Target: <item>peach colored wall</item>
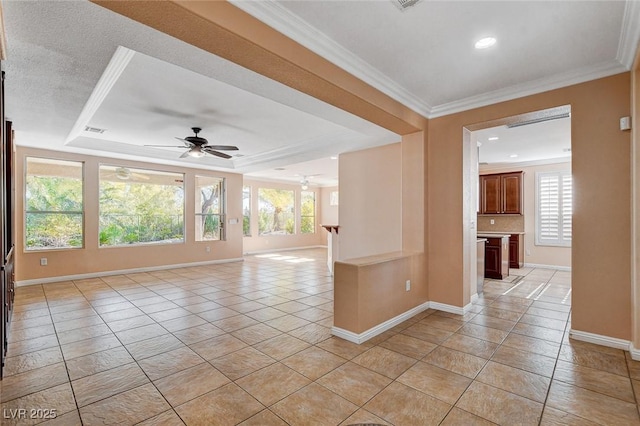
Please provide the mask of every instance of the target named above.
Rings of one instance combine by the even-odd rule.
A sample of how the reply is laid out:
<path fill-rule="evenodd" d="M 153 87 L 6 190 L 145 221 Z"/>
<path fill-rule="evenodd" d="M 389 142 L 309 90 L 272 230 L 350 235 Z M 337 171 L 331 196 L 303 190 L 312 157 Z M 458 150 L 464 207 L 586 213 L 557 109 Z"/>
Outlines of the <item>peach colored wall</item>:
<path fill-rule="evenodd" d="M 402 180 L 401 184 L 402 196 L 402 249 L 411 251 L 424 252 L 425 197 L 424 186 L 425 169 L 424 164 L 425 142 L 426 132 L 421 131 L 402 137 L 401 148 L 401 154 Z"/>
<path fill-rule="evenodd" d="M 189 168 L 177 167 L 75 154 L 27 148 L 18 146 L 16 158 L 16 280 L 21 281 L 84 274 L 103 273 L 103 272 L 230 259 L 242 258 L 242 175 Z M 98 245 L 98 207 L 99 193 L 98 170 L 100 163 L 120 165 L 130 167 L 185 173 L 185 243 L 101 248 Z M 24 166 L 26 156 L 84 161 L 84 200 L 85 242 L 83 249 L 69 249 L 28 252 L 24 252 Z M 236 225 L 227 225 L 227 241 L 210 241 L 196 242 L 194 235 L 195 226 L 194 181 L 196 175 L 206 175 L 224 177 L 226 182 L 227 219 L 235 218 L 240 219 Z M 40 257 L 48 257 L 48 266 L 40 266 Z M 207 245 L 211 248 L 210 253 L 205 252 Z"/>
<path fill-rule="evenodd" d="M 316 229 L 314 234 L 300 234 L 300 221 L 299 217 L 300 211 L 299 202 L 300 204 L 301 190 L 300 185 L 284 183 L 272 181 L 263 181 L 245 178 L 244 185 L 251 186 L 251 201 L 252 205 L 251 226 L 252 237 L 243 237 L 244 245 L 243 252 L 248 253 L 323 245 L 327 245 L 325 230 L 320 227 L 318 214 L 321 210 L 321 202 L 320 191 L 318 187 L 311 187 L 307 190 L 316 192 Z M 278 235 L 260 236 L 258 230 L 258 188 L 269 188 L 293 190 L 295 195 L 296 210 L 296 233 L 291 235 Z"/>
<path fill-rule="evenodd" d="M 504 173 L 512 171 L 524 171 L 523 191 L 524 195 L 523 203 L 524 210 L 522 218 L 524 219 L 524 228 L 521 230 L 525 232 L 524 240 L 525 242 L 525 263 L 530 264 L 569 267 L 571 266 L 571 247 L 539 246 L 535 244 L 535 187 L 536 173 L 543 172 L 571 170 L 571 162 L 524 167 L 519 167 L 515 165 L 511 167 L 503 167 L 499 169 L 483 169 L 483 173 Z M 501 227 L 497 217 L 496 221 L 494 225 L 488 225 L 482 228 L 478 227 L 479 230 L 490 231 L 501 231 L 506 230 Z"/>
<path fill-rule="evenodd" d="M 339 261 L 335 263 L 334 294 L 335 303 L 334 312 L 334 326 L 358 334 L 362 333 L 419 305 L 427 301 L 426 287 L 423 282 L 424 276 L 422 268 L 423 262 L 422 255 L 398 252 L 380 256 L 374 256 L 355 259 L 348 263 Z M 406 292 L 405 285 L 406 280 L 411 280 L 411 290 Z"/>
<path fill-rule="evenodd" d="M 333 205 L 335 206 L 330 205 L 330 194 L 335 191 L 339 191 L 339 186 L 333 187 L 323 187 L 319 188 L 320 192 L 320 218 L 319 223 L 329 225 L 339 225 L 339 205 Z"/>
<path fill-rule="evenodd" d="M 340 181 L 339 206 L 340 227 L 339 236 L 339 260 L 343 260 L 402 250 L 402 148 L 400 143 L 378 147 L 340 155 L 339 171 Z"/>
<path fill-rule="evenodd" d="M 632 251 L 631 255 L 632 269 L 632 344 L 634 349 L 640 348 L 640 124 L 640 49 L 638 49 L 631 75 L 632 90 L 631 88 L 632 123 L 632 128 L 631 132 L 632 140 L 632 237 Z M 634 357 L 636 360 L 637 353 Z"/>
<path fill-rule="evenodd" d="M 427 192 L 429 211 L 427 231 L 429 265 L 428 276 L 430 300 L 460 306 L 464 303 L 463 290 L 460 284 L 463 280 L 461 261 L 463 243 L 462 218 L 463 201 L 462 170 L 462 133 L 465 126 L 562 105 L 571 105 L 572 163 L 574 182 L 574 202 L 572 262 L 572 329 L 624 339 L 630 339 L 631 314 L 629 301 L 631 296 L 630 277 L 631 218 L 630 213 L 630 134 L 619 130 L 618 123 L 619 117 L 630 115 L 630 73 L 622 73 L 617 75 L 442 117 L 430 120 L 427 154 Z"/>

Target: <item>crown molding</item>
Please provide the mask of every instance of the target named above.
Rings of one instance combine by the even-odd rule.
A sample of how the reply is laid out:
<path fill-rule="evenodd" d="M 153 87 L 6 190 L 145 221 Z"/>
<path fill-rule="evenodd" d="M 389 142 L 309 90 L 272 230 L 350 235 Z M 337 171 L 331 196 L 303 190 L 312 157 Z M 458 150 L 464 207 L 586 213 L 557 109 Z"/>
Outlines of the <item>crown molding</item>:
<path fill-rule="evenodd" d="M 564 87 L 617 74 L 628 71 L 623 65 L 617 62 L 606 62 L 592 66 L 584 67 L 578 70 L 567 72 L 550 77 L 540 79 L 518 84 L 494 91 L 439 105 L 432 108 L 432 114 L 427 118 L 434 118 L 472 109 L 497 103 L 515 99 Z"/>
<path fill-rule="evenodd" d="M 359 57 L 281 5 L 272 0 L 254 1 L 230 0 L 233 5 L 244 11 L 305 47 L 406 106 L 427 118 L 431 111 L 431 106 Z"/>
<path fill-rule="evenodd" d="M 636 55 L 640 38 L 640 1 L 628 0 L 626 2 L 616 60 L 620 62 L 628 71 L 632 68 Z"/>
<path fill-rule="evenodd" d="M 72 129 L 66 138 L 65 145 L 79 137 L 82 133 L 84 129 L 103 102 L 128 65 L 135 54 L 135 51 L 119 45 L 91 94 Z"/>

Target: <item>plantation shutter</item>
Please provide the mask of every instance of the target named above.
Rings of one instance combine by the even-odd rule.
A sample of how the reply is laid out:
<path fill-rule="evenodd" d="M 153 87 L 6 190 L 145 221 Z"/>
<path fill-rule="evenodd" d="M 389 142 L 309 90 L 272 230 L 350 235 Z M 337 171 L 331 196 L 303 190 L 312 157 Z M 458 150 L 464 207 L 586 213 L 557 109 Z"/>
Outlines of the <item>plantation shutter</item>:
<path fill-rule="evenodd" d="M 572 180 L 570 172 L 553 172 L 549 173 L 537 173 L 537 183 L 536 240 L 536 244 L 541 245 L 553 245 L 570 246 L 571 242 L 572 214 Z"/>

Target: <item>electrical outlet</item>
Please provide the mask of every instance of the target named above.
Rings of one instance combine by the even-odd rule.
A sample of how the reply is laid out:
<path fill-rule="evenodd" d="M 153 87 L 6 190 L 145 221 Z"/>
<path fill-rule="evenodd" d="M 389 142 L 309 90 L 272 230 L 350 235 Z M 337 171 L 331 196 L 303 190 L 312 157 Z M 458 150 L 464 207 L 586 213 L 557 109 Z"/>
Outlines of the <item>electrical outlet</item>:
<path fill-rule="evenodd" d="M 206 246 L 205 251 L 207 252 L 205 253 L 210 253 L 211 251 L 211 250 L 210 246 Z"/>
<path fill-rule="evenodd" d="M 495 224 L 495 220 L 494 219 L 490 219 L 490 224 L 493 225 Z"/>
<path fill-rule="evenodd" d="M 410 291 L 411 287 L 411 282 L 410 280 L 406 280 L 405 287 L 406 291 Z"/>
<path fill-rule="evenodd" d="M 526 250 L 526 254 L 527 256 L 531 256 L 531 251 L 530 250 Z"/>
<path fill-rule="evenodd" d="M 48 265 L 48 261 L 47 258 L 44 257 L 40 259 L 40 265 L 42 266 L 46 266 Z"/>

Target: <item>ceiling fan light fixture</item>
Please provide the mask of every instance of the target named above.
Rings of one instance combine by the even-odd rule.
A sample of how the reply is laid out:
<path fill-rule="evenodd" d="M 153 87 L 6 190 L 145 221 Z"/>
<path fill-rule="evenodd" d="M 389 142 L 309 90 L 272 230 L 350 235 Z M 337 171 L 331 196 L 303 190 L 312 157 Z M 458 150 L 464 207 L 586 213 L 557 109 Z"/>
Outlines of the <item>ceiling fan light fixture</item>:
<path fill-rule="evenodd" d="M 190 150 L 188 154 L 190 157 L 199 158 L 204 156 L 205 154 L 201 149 L 201 147 L 197 146 Z"/>
<path fill-rule="evenodd" d="M 301 183 L 301 189 L 303 190 L 307 190 L 309 187 L 309 183 L 307 179 L 304 179 Z"/>
<path fill-rule="evenodd" d="M 126 180 L 130 179 L 131 175 L 131 171 L 129 169 L 122 167 L 116 168 L 115 175 L 118 179 L 122 180 Z"/>
<path fill-rule="evenodd" d="M 495 45 L 497 41 L 494 37 L 486 37 L 476 41 L 475 45 L 475 48 L 480 50 L 482 49 L 486 49 Z"/>

